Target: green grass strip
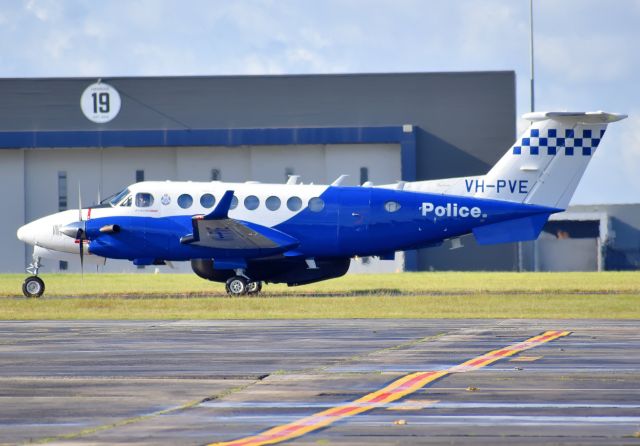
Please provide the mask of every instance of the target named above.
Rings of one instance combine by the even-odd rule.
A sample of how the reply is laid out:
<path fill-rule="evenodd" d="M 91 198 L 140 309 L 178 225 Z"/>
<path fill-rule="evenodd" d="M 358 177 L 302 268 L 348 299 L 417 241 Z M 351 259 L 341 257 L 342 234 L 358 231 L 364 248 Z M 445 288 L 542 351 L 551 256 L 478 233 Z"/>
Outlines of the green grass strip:
<path fill-rule="evenodd" d="M 0 299 L 0 320 L 34 320 L 101 319 L 124 320 L 231 319 L 300 319 L 351 318 L 589 318 L 640 319 L 640 298 L 637 294 L 591 295 L 540 294 L 535 295 L 485 294 L 468 295 L 422 296 L 379 296 L 244 298 L 148 298 L 130 299 L 114 298 L 56 299 Z"/>
<path fill-rule="evenodd" d="M 0 308 L 0 320 L 73 319 L 263 319 L 374 318 L 591 318 L 640 319 L 640 272 L 562 273 L 427 272 L 370 275 L 351 275 L 338 279 L 302 287 L 289 288 L 282 285 L 266 285 L 267 292 L 259 297 L 228 298 L 221 284 L 209 282 L 188 274 L 86 274 L 83 280 L 76 274 L 43 275 L 47 288 L 45 297 L 38 299 L 22 298 L 20 287 L 25 275 L 0 275 Z"/>

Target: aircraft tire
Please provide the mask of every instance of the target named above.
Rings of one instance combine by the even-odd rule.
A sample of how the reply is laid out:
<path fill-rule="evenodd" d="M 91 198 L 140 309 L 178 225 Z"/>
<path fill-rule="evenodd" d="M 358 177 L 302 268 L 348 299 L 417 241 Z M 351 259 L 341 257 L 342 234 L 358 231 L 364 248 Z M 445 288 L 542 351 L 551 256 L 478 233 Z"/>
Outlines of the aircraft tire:
<path fill-rule="evenodd" d="M 252 281 L 247 284 L 247 294 L 255 295 L 260 293 L 262 289 L 262 282 L 260 281 Z"/>
<path fill-rule="evenodd" d="M 36 276 L 30 276 L 25 279 L 22 285 L 22 290 L 25 297 L 30 298 L 37 298 L 43 295 L 45 289 L 45 285 L 43 280 Z"/>
<path fill-rule="evenodd" d="M 241 276 L 233 276 L 226 281 L 226 287 L 227 293 L 233 296 L 238 296 L 246 294 L 248 290 L 248 283 L 247 279 Z"/>

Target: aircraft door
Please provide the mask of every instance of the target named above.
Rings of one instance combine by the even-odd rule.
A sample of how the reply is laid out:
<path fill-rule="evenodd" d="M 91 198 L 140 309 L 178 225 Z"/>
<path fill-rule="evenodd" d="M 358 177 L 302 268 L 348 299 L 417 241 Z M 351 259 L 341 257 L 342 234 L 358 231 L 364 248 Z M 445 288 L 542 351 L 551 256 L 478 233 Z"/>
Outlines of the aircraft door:
<path fill-rule="evenodd" d="M 169 255 L 169 246 L 170 238 L 168 228 L 164 226 L 166 224 L 160 217 L 164 216 L 163 208 L 168 207 L 163 205 L 165 197 L 160 194 L 143 191 L 136 193 L 134 199 L 134 208 L 137 216 L 143 217 L 141 220 L 142 225 L 140 229 L 145 249 L 150 256 L 162 260 Z"/>

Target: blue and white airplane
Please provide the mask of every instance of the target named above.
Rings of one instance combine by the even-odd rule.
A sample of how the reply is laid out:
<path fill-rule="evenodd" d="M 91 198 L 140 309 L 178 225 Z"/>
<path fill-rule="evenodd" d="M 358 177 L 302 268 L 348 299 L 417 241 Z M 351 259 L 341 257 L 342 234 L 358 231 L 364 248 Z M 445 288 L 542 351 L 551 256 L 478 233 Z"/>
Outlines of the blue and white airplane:
<path fill-rule="evenodd" d="M 609 123 L 624 119 L 625 115 L 600 112 L 535 112 L 523 116 L 532 124 L 486 175 L 429 181 L 401 182 L 391 185 L 350 187 L 340 186 L 340 179 L 330 185 L 279 184 L 206 182 L 143 182 L 134 184 L 96 207 L 61 212 L 41 218 L 18 229 L 17 238 L 34 246 L 33 263 L 28 270 L 33 274 L 23 283 L 23 293 L 29 297 L 42 295 L 46 286 L 37 273 L 42 258 L 62 258 L 79 253 L 81 261 L 103 263 L 107 259 L 127 259 L 138 265 L 155 265 L 178 261 L 190 261 L 194 272 L 204 279 L 225 283 L 229 295 L 257 294 L 265 283 L 307 284 L 345 275 L 353 256 L 375 256 L 392 260 L 396 251 L 430 247 L 471 233 L 480 245 L 535 240 L 550 215 L 566 208 Z"/>

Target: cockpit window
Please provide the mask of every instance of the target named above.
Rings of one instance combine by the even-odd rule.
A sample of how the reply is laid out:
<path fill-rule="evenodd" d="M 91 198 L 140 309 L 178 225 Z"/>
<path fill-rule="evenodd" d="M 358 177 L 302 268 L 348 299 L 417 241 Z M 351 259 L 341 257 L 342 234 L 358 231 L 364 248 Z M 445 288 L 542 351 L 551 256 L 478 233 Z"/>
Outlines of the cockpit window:
<path fill-rule="evenodd" d="M 135 203 L 137 207 L 144 208 L 149 207 L 153 205 L 154 199 L 153 195 L 149 193 L 136 193 Z"/>
<path fill-rule="evenodd" d="M 112 206 L 117 206 L 130 192 L 128 188 L 126 188 L 114 196 L 112 197 L 114 198 L 104 200 L 104 201 L 108 200 L 108 203 Z"/>
<path fill-rule="evenodd" d="M 120 204 L 121 207 L 130 207 L 132 204 L 132 196 L 130 195 L 128 195 Z"/>

